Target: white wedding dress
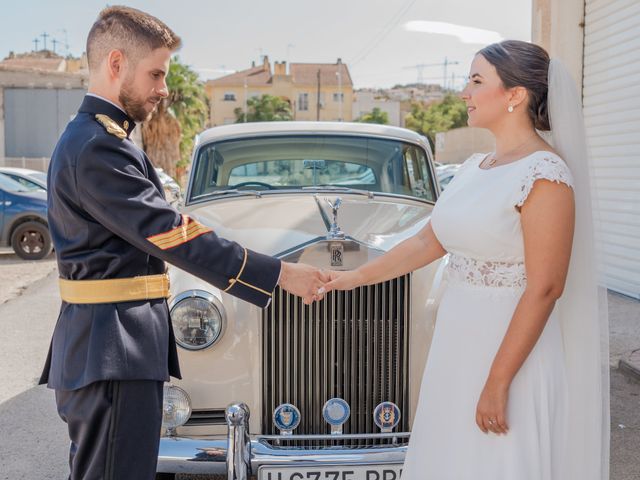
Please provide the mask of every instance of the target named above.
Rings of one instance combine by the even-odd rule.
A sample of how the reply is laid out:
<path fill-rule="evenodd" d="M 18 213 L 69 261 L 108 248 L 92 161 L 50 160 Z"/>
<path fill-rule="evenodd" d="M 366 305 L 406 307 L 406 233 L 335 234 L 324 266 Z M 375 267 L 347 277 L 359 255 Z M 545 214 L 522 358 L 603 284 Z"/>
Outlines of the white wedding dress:
<path fill-rule="evenodd" d="M 566 480 L 563 462 L 567 437 L 567 384 L 562 335 L 556 308 L 550 317 L 539 340 L 514 379 L 510 388 L 507 411 L 508 434 L 500 436 L 481 432 L 475 422 L 476 406 L 491 366 L 526 284 L 523 238 L 518 207 L 523 205 L 536 180 L 545 179 L 573 186 L 572 176 L 566 164 L 554 153 L 539 151 L 517 161 L 485 170 L 479 166 L 485 155 L 476 153 L 466 161 L 438 200 L 430 221 L 437 238 L 449 253 L 449 262 L 446 270 L 447 286 L 439 307 L 434 335 L 427 361 L 403 472 L 401 480 Z"/>

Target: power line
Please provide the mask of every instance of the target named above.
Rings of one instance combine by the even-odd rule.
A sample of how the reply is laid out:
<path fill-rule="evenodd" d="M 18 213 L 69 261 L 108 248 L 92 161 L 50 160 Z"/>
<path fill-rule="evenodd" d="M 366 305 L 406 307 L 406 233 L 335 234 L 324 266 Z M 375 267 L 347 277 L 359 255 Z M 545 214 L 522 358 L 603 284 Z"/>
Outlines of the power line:
<path fill-rule="evenodd" d="M 350 66 L 353 67 L 366 58 L 367 55 L 380 44 L 383 39 L 391 32 L 405 13 L 415 4 L 417 0 L 408 0 L 408 2 L 393 15 L 388 23 L 382 28 L 380 32 L 357 53 L 350 62 Z"/>

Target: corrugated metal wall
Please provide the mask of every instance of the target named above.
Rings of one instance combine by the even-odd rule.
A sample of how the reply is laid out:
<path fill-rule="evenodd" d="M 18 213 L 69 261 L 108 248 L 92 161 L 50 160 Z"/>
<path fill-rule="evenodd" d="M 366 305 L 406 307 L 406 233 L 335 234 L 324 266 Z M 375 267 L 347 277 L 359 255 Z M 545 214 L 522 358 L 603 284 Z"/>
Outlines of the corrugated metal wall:
<path fill-rule="evenodd" d="M 585 16 L 584 81 L 584 111 L 589 147 L 594 160 L 596 195 L 601 227 L 599 232 L 602 240 L 600 247 L 605 261 L 603 274 L 608 288 L 640 299 L 640 0 L 587 0 Z"/>
<path fill-rule="evenodd" d="M 47 89 L 5 88 L 4 93 L 5 137 L 5 157 L 50 157 L 57 140 L 69 121 L 75 115 L 85 93 L 85 89 Z"/>

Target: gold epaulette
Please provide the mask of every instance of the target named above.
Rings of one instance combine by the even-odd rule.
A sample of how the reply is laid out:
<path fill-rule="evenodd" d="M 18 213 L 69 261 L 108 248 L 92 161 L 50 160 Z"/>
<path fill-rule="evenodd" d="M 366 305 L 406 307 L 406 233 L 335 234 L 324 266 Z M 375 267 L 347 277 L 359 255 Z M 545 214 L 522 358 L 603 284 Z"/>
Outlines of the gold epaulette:
<path fill-rule="evenodd" d="M 98 122 L 104 126 L 107 132 L 121 139 L 127 138 L 127 132 L 118 124 L 112 119 L 108 116 L 103 114 L 96 114 L 95 117 Z"/>

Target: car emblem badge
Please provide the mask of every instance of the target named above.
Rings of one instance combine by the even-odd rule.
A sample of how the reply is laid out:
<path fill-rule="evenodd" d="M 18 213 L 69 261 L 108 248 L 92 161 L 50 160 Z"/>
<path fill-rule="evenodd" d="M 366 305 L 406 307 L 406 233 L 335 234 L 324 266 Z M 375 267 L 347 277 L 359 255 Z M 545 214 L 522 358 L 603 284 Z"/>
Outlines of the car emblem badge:
<path fill-rule="evenodd" d="M 301 417 L 300 412 L 294 405 L 286 403 L 280 405 L 274 410 L 273 419 L 275 426 L 280 430 L 280 434 L 284 436 L 287 435 L 291 435 L 293 430 L 299 425 Z"/>
<path fill-rule="evenodd" d="M 390 433 L 399 423 L 401 415 L 399 408 L 392 402 L 381 402 L 374 410 L 374 421 L 381 430 L 382 433 Z"/>
<path fill-rule="evenodd" d="M 343 266 L 344 248 L 342 243 L 335 242 L 330 244 L 330 249 L 331 263 L 330 261 L 332 267 L 339 267 Z"/>
<path fill-rule="evenodd" d="M 323 407 L 323 416 L 326 422 L 331 425 L 331 434 L 336 434 L 334 435 L 342 434 L 342 426 L 348 419 L 350 415 L 350 408 L 347 402 L 340 398 L 332 398 L 325 403 Z"/>

